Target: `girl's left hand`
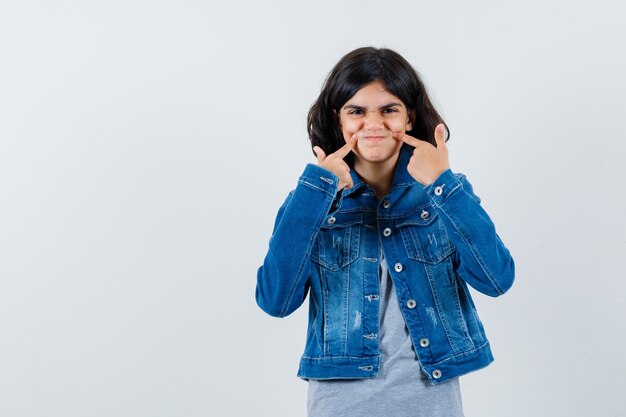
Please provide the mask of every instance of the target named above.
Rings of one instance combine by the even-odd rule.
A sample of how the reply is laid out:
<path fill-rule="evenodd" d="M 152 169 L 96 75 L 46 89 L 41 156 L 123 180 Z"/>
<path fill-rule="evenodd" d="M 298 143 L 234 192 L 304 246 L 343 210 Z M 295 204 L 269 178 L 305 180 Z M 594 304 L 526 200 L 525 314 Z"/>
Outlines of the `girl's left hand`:
<path fill-rule="evenodd" d="M 442 173 L 449 168 L 448 149 L 445 140 L 445 126 L 442 124 L 438 124 L 435 130 L 436 147 L 429 143 L 401 133 L 394 133 L 393 137 L 397 139 L 401 139 L 406 143 L 414 147 L 413 154 L 408 164 L 407 169 L 410 175 L 418 182 L 425 186 L 432 184 L 437 178 Z"/>

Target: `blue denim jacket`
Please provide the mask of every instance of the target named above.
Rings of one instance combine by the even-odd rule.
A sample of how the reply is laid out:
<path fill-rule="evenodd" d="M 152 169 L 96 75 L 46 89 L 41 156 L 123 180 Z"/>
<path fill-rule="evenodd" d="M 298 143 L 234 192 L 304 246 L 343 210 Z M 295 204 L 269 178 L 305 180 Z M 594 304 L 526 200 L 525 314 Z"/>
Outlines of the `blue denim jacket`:
<path fill-rule="evenodd" d="M 482 207 L 465 176 L 446 169 L 430 186 L 424 186 L 414 180 L 406 170 L 413 148 L 405 144 L 401 149 L 390 192 L 378 202 L 373 190 L 352 169 L 353 187 L 337 193 L 338 176 L 310 163 L 279 211 L 263 265 L 258 269 L 256 295 L 257 304 L 270 315 L 284 317 L 296 310 L 309 294 L 309 318 L 307 339 L 298 374 L 303 379 L 373 378 L 379 371 L 379 252 L 382 246 L 397 293 L 401 310 L 423 372 L 433 385 L 483 367 L 493 361 L 490 346 L 468 289 L 468 285 L 489 296 L 499 296 L 510 288 L 514 279 L 514 261 L 497 234 L 493 223 Z"/>

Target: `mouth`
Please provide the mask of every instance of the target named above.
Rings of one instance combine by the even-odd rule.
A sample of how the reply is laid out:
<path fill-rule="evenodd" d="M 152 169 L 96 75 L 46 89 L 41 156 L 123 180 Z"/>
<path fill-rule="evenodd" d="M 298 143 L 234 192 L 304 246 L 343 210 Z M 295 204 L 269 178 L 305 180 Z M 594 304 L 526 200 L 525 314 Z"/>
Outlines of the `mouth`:
<path fill-rule="evenodd" d="M 366 136 L 362 137 L 362 141 L 363 140 L 374 142 L 379 142 L 385 139 L 386 137 L 387 136 L 382 136 L 376 135 L 374 136 Z"/>

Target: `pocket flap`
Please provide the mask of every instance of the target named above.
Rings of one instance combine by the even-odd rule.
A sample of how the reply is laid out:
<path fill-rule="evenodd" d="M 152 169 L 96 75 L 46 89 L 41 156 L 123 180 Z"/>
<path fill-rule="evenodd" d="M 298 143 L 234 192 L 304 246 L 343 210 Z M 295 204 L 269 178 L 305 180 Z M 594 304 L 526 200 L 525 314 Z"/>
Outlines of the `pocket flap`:
<path fill-rule="evenodd" d="M 336 212 L 330 215 L 327 215 L 324 220 L 321 227 L 327 229 L 338 228 L 350 226 L 363 223 L 363 212 L 359 211 L 358 212 Z"/>
<path fill-rule="evenodd" d="M 395 224 L 397 228 L 401 228 L 407 226 L 428 226 L 437 220 L 439 214 L 435 209 L 430 206 L 428 206 L 420 209 L 408 216 L 402 219 L 397 220 Z"/>

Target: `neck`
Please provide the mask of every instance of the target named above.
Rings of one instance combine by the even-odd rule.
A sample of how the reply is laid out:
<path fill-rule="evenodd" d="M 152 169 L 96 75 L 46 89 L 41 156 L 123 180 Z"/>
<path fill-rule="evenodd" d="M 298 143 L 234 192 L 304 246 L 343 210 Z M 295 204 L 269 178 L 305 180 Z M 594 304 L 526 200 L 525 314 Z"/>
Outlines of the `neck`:
<path fill-rule="evenodd" d="M 374 189 L 377 198 L 380 199 L 387 194 L 390 190 L 396 165 L 398 159 L 396 154 L 396 158 L 391 159 L 378 163 L 364 162 L 356 158 L 354 165 L 354 169 L 364 181 L 366 183 Z"/>

